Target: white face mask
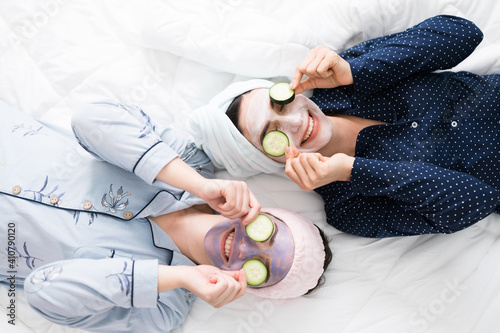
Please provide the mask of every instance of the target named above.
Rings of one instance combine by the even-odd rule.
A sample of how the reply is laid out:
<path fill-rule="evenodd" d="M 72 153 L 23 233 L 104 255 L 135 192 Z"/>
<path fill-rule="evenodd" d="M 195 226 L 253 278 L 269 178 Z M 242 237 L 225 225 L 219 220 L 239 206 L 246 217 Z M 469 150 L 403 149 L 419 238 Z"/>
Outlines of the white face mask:
<path fill-rule="evenodd" d="M 243 96 L 240 112 L 240 126 L 245 137 L 256 147 L 264 153 L 261 142 L 266 133 L 272 130 L 277 130 L 281 131 L 287 135 L 290 142 L 290 146 L 296 147 L 300 152 L 316 152 L 327 144 L 331 138 L 333 129 L 332 123 L 312 101 L 303 95 L 297 95 L 294 101 L 284 106 L 276 105 L 272 105 L 269 97 L 269 93 L 268 89 L 256 89 Z M 282 163 L 286 160 L 285 156 L 275 157 L 269 157 Z"/>

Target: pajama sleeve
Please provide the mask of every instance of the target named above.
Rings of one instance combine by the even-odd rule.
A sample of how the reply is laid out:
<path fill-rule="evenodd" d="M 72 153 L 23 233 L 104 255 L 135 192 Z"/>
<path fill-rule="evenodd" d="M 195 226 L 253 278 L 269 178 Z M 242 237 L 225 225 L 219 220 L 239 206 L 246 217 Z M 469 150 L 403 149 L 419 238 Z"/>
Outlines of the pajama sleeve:
<path fill-rule="evenodd" d="M 99 102 L 86 105 L 76 110 L 72 118 L 72 129 L 81 146 L 95 157 L 120 167 L 135 174 L 149 184 L 153 184 L 156 177 L 162 168 L 174 159 L 178 157 L 197 170 L 208 177 L 212 177 L 213 171 L 212 165 L 205 153 L 197 149 L 188 137 L 171 127 L 162 127 L 157 124 L 141 109 L 136 106 L 118 104 L 107 102 Z"/>
<path fill-rule="evenodd" d="M 351 182 L 335 182 L 318 189 L 324 200 L 329 223 L 344 232 L 366 237 L 383 237 L 440 233 L 452 233 L 470 226 L 492 213 L 500 202 L 500 195 L 499 191 L 474 177 L 467 174 L 443 168 L 424 162 L 390 162 L 361 158 L 356 158 L 351 175 Z"/>
<path fill-rule="evenodd" d="M 187 312 L 179 311 L 182 307 L 177 304 L 174 296 L 170 305 L 168 301 L 172 298 L 166 297 L 159 297 L 157 292 L 158 266 L 157 260 L 133 260 L 121 258 L 95 260 L 91 259 L 77 259 L 57 262 L 40 268 L 31 273 L 25 281 L 25 289 L 28 302 L 36 311 L 49 320 L 59 324 L 96 332 L 166 332 L 181 324 Z"/>
<path fill-rule="evenodd" d="M 483 34 L 475 24 L 463 18 L 442 15 L 433 17 L 400 33 L 393 34 L 367 41 L 353 47 L 340 54 L 345 59 L 349 62 L 353 76 L 355 93 L 361 95 L 371 94 L 416 73 L 432 71 L 451 68 L 457 65 L 472 53 L 483 38 Z"/>

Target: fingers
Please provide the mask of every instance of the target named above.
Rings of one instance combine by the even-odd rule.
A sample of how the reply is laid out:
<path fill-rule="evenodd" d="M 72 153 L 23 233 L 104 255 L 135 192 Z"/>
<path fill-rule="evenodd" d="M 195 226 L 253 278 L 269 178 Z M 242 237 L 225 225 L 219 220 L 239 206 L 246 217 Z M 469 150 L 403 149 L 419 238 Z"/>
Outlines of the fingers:
<path fill-rule="evenodd" d="M 227 185 L 227 190 L 222 193 L 226 201 L 222 204 L 219 204 L 218 209 L 223 216 L 231 219 L 242 218 L 242 223 L 245 225 L 256 219 L 261 210 L 261 206 L 258 201 L 245 182 L 232 181 L 228 187 Z"/>
<path fill-rule="evenodd" d="M 244 183 L 235 181 L 230 181 L 221 194 L 225 199 L 225 203 L 219 205 L 219 208 L 222 215 L 229 218 L 237 218 L 237 215 L 243 211 L 246 214 L 248 210 L 248 194 L 246 190 L 245 192 L 245 187 Z"/>
<path fill-rule="evenodd" d="M 285 172 L 288 176 L 290 178 L 295 182 L 298 183 L 298 180 L 299 182 L 298 176 L 295 171 L 292 164 L 294 159 L 298 157 L 300 153 L 295 147 L 289 146 L 287 146 L 285 152 L 286 159 L 285 166 Z"/>
<path fill-rule="evenodd" d="M 319 187 L 324 184 L 322 183 L 324 176 L 324 163 L 322 163 L 323 156 L 320 154 L 311 154 L 306 156 L 308 169 L 309 182 L 308 187 L 314 189 Z"/>
<path fill-rule="evenodd" d="M 207 298 L 207 302 L 216 308 L 219 308 L 237 299 L 243 295 L 246 289 L 246 279 L 243 277 L 242 279 L 245 283 L 243 286 L 239 280 L 241 276 L 241 272 L 239 271 L 230 272 L 226 271 L 222 271 L 215 274 L 216 282 L 213 286 L 212 295 Z"/>
<path fill-rule="evenodd" d="M 315 188 L 315 184 L 317 179 L 317 174 L 310 164 L 311 159 L 317 159 L 317 157 L 311 154 L 302 154 L 297 158 L 292 161 L 292 166 L 296 174 L 299 179 L 299 183 L 296 183 L 305 191 L 309 191 Z"/>
<path fill-rule="evenodd" d="M 317 50 L 316 48 L 312 50 L 306 55 L 306 56 L 299 64 L 296 68 L 294 76 L 291 82 L 290 89 L 296 89 L 296 88 L 299 84 L 300 83 L 303 76 L 307 71 L 307 69 L 309 65 L 316 57 Z"/>
<path fill-rule="evenodd" d="M 315 153 L 316 157 L 317 156 L 319 161 L 322 162 L 326 162 L 329 158 L 322 155 L 318 153 Z"/>
<path fill-rule="evenodd" d="M 293 180 L 300 188 L 306 191 L 309 190 L 306 184 L 308 179 L 307 172 L 304 166 L 301 162 L 301 156 L 290 158 L 287 157 L 285 168 L 285 172 L 289 178 Z"/>
<path fill-rule="evenodd" d="M 247 286 L 247 282 L 246 275 L 243 269 L 242 268 L 239 272 L 238 270 L 238 277 L 236 280 L 240 285 L 241 288 L 235 296 L 235 299 L 237 299 L 241 297 L 245 294 Z"/>
<path fill-rule="evenodd" d="M 308 90 L 317 88 L 316 80 L 309 78 L 306 79 L 298 84 L 295 89 L 295 95 L 300 94 Z"/>
<path fill-rule="evenodd" d="M 323 173 L 321 162 L 325 159 L 322 155 L 317 153 L 311 154 L 312 153 L 301 154 L 296 157 L 292 157 L 292 153 L 291 151 L 287 157 L 285 172 L 289 178 L 293 180 L 302 190 L 309 191 L 318 187 L 318 182 L 321 178 L 321 174 Z"/>
<path fill-rule="evenodd" d="M 235 271 L 231 271 L 221 270 L 220 272 L 231 277 L 236 280 L 238 280 L 240 275 L 240 271 L 242 271 L 243 270 Z"/>
<path fill-rule="evenodd" d="M 311 162 L 318 161 L 317 157 L 311 154 L 303 154 L 299 158 L 301 166 L 302 166 L 305 172 L 305 176 L 309 179 L 314 180 L 316 173 L 315 169 L 312 167 Z"/>
<path fill-rule="evenodd" d="M 327 78 L 333 75 L 334 74 L 334 70 L 333 69 L 336 63 L 334 55 L 333 54 L 326 57 L 319 63 L 317 68 L 316 71 L 318 75 L 319 76 L 323 78 Z"/>
<path fill-rule="evenodd" d="M 208 265 L 189 266 L 188 269 L 192 270 L 192 274 L 182 274 L 182 284 L 179 286 L 186 288 L 211 305 L 218 308 L 227 304 L 241 297 L 246 292 L 246 279 L 243 270 L 235 271 L 223 271 L 216 267 Z"/>
<path fill-rule="evenodd" d="M 255 220 L 259 214 L 261 209 L 261 206 L 256 198 L 250 190 L 249 191 L 249 210 L 242 220 L 242 225 L 246 225 Z"/>
<path fill-rule="evenodd" d="M 304 74 L 297 68 L 295 71 L 294 76 L 290 84 L 290 89 L 295 90 L 295 93 L 298 94 L 301 92 L 297 92 L 297 87 L 300 83 Z"/>
<path fill-rule="evenodd" d="M 310 77 L 326 77 L 330 76 L 334 71 L 328 69 L 330 68 L 328 60 L 330 59 L 326 53 L 321 51 L 325 49 L 321 49 L 317 54 L 317 55 L 308 65 L 305 73 Z"/>
<path fill-rule="evenodd" d="M 293 150 L 291 148 L 293 147 L 287 147 L 286 152 L 286 156 L 285 173 L 288 177 L 298 185 L 301 187 L 301 183 L 302 183 L 299 177 L 292 164 L 296 156 Z"/>
<path fill-rule="evenodd" d="M 291 146 L 288 146 L 285 151 L 286 156 L 287 160 L 289 158 L 294 158 L 299 156 L 300 154 L 299 150 L 295 147 Z"/>
<path fill-rule="evenodd" d="M 307 90 L 317 88 L 326 88 L 328 87 L 332 88 L 337 85 L 335 77 L 335 67 L 340 58 L 337 53 L 322 46 L 318 46 L 310 51 L 297 67 L 290 85 L 290 89 L 294 89 L 296 94 L 299 94 Z M 308 78 L 301 82 L 304 75 L 308 76 Z"/>
<path fill-rule="evenodd" d="M 243 269 L 238 270 L 240 271 L 226 271 L 222 270 L 221 272 L 228 275 L 237 281 L 238 281 L 241 287 L 240 292 L 242 295 L 245 293 L 247 285 L 247 282 L 246 275 Z"/>
<path fill-rule="evenodd" d="M 245 294 L 247 285 L 247 282 L 246 275 L 243 269 L 238 270 L 240 271 L 231 271 L 230 275 L 233 281 L 237 283 L 237 286 L 235 283 L 234 287 L 236 292 L 235 293 L 231 293 L 231 297 L 228 299 L 230 303 L 231 302 L 241 297 Z M 223 273 L 228 272 L 226 271 L 222 271 Z"/>

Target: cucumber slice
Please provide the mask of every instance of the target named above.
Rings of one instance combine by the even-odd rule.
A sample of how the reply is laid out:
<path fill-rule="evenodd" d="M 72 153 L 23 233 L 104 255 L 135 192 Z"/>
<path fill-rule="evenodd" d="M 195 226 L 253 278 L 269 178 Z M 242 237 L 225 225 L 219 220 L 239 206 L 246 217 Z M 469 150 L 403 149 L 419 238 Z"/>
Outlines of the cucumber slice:
<path fill-rule="evenodd" d="M 263 283 L 267 279 L 268 271 L 265 265 L 260 260 L 256 259 L 252 259 L 245 262 L 242 267 L 245 273 L 248 285 L 253 286 L 257 286 Z"/>
<path fill-rule="evenodd" d="M 274 230 L 274 225 L 272 221 L 268 216 L 260 214 L 256 219 L 247 225 L 246 224 L 245 230 L 248 236 L 252 239 L 258 242 L 263 242 L 270 238 Z"/>
<path fill-rule="evenodd" d="M 294 100 L 295 96 L 295 91 L 290 89 L 289 88 L 289 83 L 283 82 L 278 82 L 280 83 L 276 83 L 270 87 L 269 92 L 270 98 L 272 102 L 281 105 L 285 105 L 292 102 Z"/>
<path fill-rule="evenodd" d="M 289 146 L 289 140 L 286 134 L 278 130 L 274 130 L 267 133 L 264 138 L 262 142 L 262 146 L 264 151 L 269 155 L 275 157 L 279 157 L 284 155 L 286 147 Z"/>

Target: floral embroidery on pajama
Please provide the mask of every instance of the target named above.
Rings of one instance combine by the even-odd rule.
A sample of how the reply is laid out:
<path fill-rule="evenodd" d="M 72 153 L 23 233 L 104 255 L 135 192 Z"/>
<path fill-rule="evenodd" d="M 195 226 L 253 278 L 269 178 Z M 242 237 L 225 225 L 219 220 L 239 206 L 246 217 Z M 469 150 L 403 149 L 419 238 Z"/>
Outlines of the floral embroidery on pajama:
<path fill-rule="evenodd" d="M 106 278 L 112 277 L 116 277 L 118 280 L 120 284 L 120 288 L 123 293 L 124 291 L 127 297 L 131 290 L 131 284 L 130 280 L 132 277 L 132 273 L 124 273 L 127 269 L 127 263 L 125 260 L 124 265 L 122 272 L 113 274 L 106 276 Z"/>
<path fill-rule="evenodd" d="M 109 192 L 104 194 L 101 201 L 101 204 L 109 210 L 110 212 L 115 213 L 118 211 L 124 210 L 128 205 L 129 203 L 128 199 L 124 202 L 122 202 L 123 199 L 128 196 L 132 196 L 131 195 L 127 190 L 124 194 L 123 191 L 123 187 L 120 187 L 118 191 L 117 190 L 117 195 L 114 195 L 114 193 L 112 187 L 112 183 L 110 186 Z M 107 194 L 109 196 L 110 202 L 108 202 L 107 197 L 106 198 Z"/>
<path fill-rule="evenodd" d="M 40 190 L 23 190 L 26 192 L 31 192 L 33 195 L 33 200 L 37 201 L 38 202 L 42 202 L 45 198 L 54 206 L 59 207 L 60 199 L 63 195 L 64 197 L 65 192 L 60 193 L 56 195 L 56 191 L 59 189 L 59 185 L 55 185 L 50 192 L 44 194 L 43 192 L 46 188 L 48 184 L 49 180 L 48 181 L 48 176 L 46 176 L 43 184 Z M 58 199 L 54 201 L 56 202 L 51 202 L 51 198 L 53 198 L 55 197 Z"/>

